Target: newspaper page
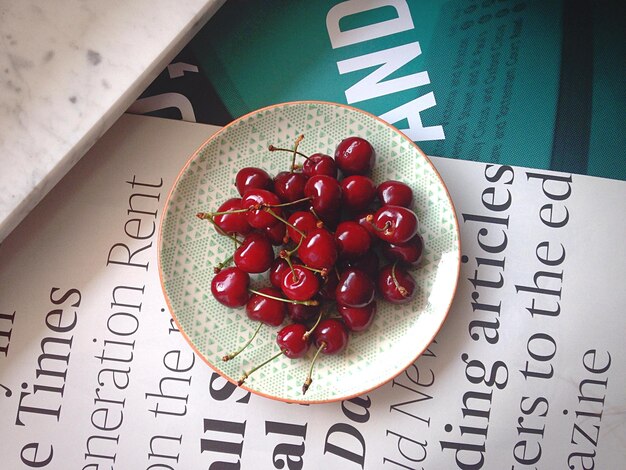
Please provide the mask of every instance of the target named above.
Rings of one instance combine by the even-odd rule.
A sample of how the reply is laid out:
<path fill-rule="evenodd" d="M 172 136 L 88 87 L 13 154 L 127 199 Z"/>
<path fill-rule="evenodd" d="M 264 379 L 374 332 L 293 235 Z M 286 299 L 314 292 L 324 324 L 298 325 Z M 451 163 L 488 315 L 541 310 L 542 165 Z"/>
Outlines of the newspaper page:
<path fill-rule="evenodd" d="M 407 370 L 379 389 L 348 401 L 317 405 L 291 405 L 252 395 L 220 377 L 192 352 L 170 318 L 159 282 L 156 246 L 165 197 L 188 157 L 218 128 L 150 117 L 124 115 L 0 247 L 0 452 L 3 468 L 155 470 L 312 469 L 608 469 L 622 468 L 626 440 L 625 289 L 624 207 L 626 182 L 499 165 L 433 158 L 455 202 L 462 237 L 463 261 L 458 291 L 445 325 L 427 351 Z"/>

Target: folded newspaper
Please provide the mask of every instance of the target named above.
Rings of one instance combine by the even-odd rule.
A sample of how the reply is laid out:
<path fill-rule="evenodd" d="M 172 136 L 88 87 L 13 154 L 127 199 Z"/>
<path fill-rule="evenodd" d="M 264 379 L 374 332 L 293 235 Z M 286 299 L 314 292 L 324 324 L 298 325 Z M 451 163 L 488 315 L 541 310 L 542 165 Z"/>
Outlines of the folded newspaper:
<path fill-rule="evenodd" d="M 402 374 L 373 392 L 347 401 L 318 405 L 290 405 L 249 394 L 212 371 L 189 347 L 171 319 L 160 287 L 156 255 L 157 232 L 166 195 L 187 158 L 218 128 L 150 117 L 126 115 L 109 131 L 11 235 L 0 246 L 0 448 L 2 468 L 97 469 L 370 469 L 621 469 L 626 439 L 626 352 L 623 339 L 626 323 L 625 261 L 623 204 L 626 197 L 625 182 L 526 168 L 433 158 L 455 202 L 461 231 L 463 256 L 460 285 L 446 323 L 426 352 Z"/>

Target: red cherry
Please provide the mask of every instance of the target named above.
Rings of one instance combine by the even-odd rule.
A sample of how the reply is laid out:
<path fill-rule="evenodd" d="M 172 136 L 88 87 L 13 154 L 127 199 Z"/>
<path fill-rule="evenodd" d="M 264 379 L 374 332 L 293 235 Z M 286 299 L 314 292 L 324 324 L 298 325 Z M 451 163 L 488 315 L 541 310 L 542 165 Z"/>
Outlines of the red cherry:
<path fill-rule="evenodd" d="M 348 343 L 348 334 L 343 324 L 339 321 L 335 319 L 326 319 L 321 321 L 317 327 L 313 332 L 313 339 L 316 347 L 319 348 L 323 345 L 322 352 L 326 354 L 336 354 L 342 352 L 346 347 Z"/>
<path fill-rule="evenodd" d="M 310 211 L 296 211 L 289 217 L 288 222 L 302 232 L 306 234 L 312 230 L 318 228 L 318 220 Z M 293 240 L 296 244 L 300 242 L 301 234 L 288 225 L 287 230 L 288 237 Z"/>
<path fill-rule="evenodd" d="M 336 290 L 336 300 L 338 304 L 350 307 L 364 307 L 373 301 L 375 294 L 375 287 L 374 283 L 367 274 L 360 270 L 352 268 L 349 268 L 341 274 Z"/>
<path fill-rule="evenodd" d="M 280 246 L 284 244 L 284 239 L 286 235 L 286 225 L 282 223 L 278 223 L 263 229 L 258 229 L 261 233 L 265 234 L 268 239 L 273 246 Z"/>
<path fill-rule="evenodd" d="M 372 245 L 377 244 L 380 240 L 377 233 L 376 229 L 369 220 L 369 218 L 374 218 L 368 213 L 364 212 L 356 215 L 354 220 L 367 230 L 370 236 L 371 241 Z"/>
<path fill-rule="evenodd" d="M 359 137 L 348 137 L 340 142 L 335 151 L 335 158 L 337 165 L 344 175 L 365 174 L 369 172 L 374 166 L 376 158 L 375 151 L 368 141 Z"/>
<path fill-rule="evenodd" d="M 335 293 L 336 289 L 339 279 L 334 271 L 331 271 L 326 278 L 323 283 L 320 289 L 320 294 L 323 299 L 331 300 L 335 300 Z"/>
<path fill-rule="evenodd" d="M 342 204 L 347 210 L 355 212 L 364 210 L 374 201 L 376 194 L 376 187 L 373 181 L 368 177 L 360 175 L 354 175 L 344 178 L 341 183 L 342 195 Z"/>
<path fill-rule="evenodd" d="M 302 171 L 308 178 L 317 175 L 326 175 L 335 178 L 337 177 L 337 168 L 335 160 L 331 157 L 327 155 L 319 153 L 316 153 L 308 157 L 302 165 Z"/>
<path fill-rule="evenodd" d="M 304 336 L 307 330 L 305 326 L 299 323 L 295 323 L 283 327 L 277 334 L 276 341 L 279 347 L 283 352 L 286 357 L 293 359 L 304 357 L 309 348 L 310 344 L 308 336 Z"/>
<path fill-rule="evenodd" d="M 381 183 L 376 190 L 378 198 L 383 205 L 393 205 L 410 208 L 413 202 L 413 193 L 411 188 L 406 184 L 402 182 L 391 180 Z"/>
<path fill-rule="evenodd" d="M 307 305 L 295 303 L 288 303 L 287 306 L 288 314 L 292 321 L 299 323 L 306 323 L 318 317 L 320 312 L 321 305 Z"/>
<path fill-rule="evenodd" d="M 335 231 L 335 239 L 337 243 L 340 258 L 347 259 L 354 259 L 363 256 L 370 249 L 371 239 L 367 230 L 356 222 L 352 221 L 344 221 L 339 224 Z"/>
<path fill-rule="evenodd" d="M 281 201 L 286 203 L 295 201 L 304 198 L 304 188 L 308 178 L 303 173 L 283 171 L 277 174 L 274 179 L 274 191 Z"/>
<path fill-rule="evenodd" d="M 279 257 L 275 258 L 270 267 L 269 276 L 270 281 L 273 286 L 279 289 L 281 288 L 282 282 L 285 272 L 290 271 L 289 265 L 285 259 Z"/>
<path fill-rule="evenodd" d="M 351 331 L 359 332 L 368 329 L 374 319 L 377 308 L 376 300 L 364 307 L 358 308 L 339 305 L 337 307 L 338 312 L 340 313 L 346 327 Z"/>
<path fill-rule="evenodd" d="M 398 264 L 384 266 L 379 275 L 378 282 L 378 288 L 385 300 L 395 304 L 404 304 L 409 302 L 415 297 L 416 291 L 416 284 L 414 278 L 404 269 Z"/>
<path fill-rule="evenodd" d="M 293 265 L 293 269 L 284 272 L 281 284 L 281 288 L 283 292 L 289 299 L 302 301 L 311 299 L 313 297 L 319 292 L 319 281 L 315 273 L 300 265 Z"/>
<path fill-rule="evenodd" d="M 383 242 L 382 245 L 382 252 L 387 259 L 391 261 L 399 261 L 414 266 L 418 266 L 421 261 L 423 253 L 423 239 L 421 235 L 417 234 L 407 242 L 402 244 L 394 244 Z"/>
<path fill-rule="evenodd" d="M 348 268 L 353 268 L 358 269 L 366 273 L 372 280 L 377 280 L 380 266 L 378 255 L 373 250 L 369 250 L 367 253 L 355 259 L 350 260 L 346 260 L 339 266 L 342 271 Z"/>
<path fill-rule="evenodd" d="M 298 250 L 298 254 L 302 261 L 308 266 L 317 269 L 326 269 L 330 270 L 334 265 L 338 257 L 338 253 L 335 239 L 330 232 L 323 228 L 316 228 L 308 233 Z"/>
<path fill-rule="evenodd" d="M 341 188 L 338 181 L 333 177 L 325 175 L 317 175 L 310 178 L 307 182 L 304 189 L 304 196 L 310 198 L 312 207 L 320 216 L 326 213 L 337 211 L 340 207 L 341 201 Z"/>
<path fill-rule="evenodd" d="M 211 290 L 215 299 L 222 304 L 228 307 L 241 307 L 247 303 L 249 296 L 248 287 L 249 289 L 250 277 L 247 273 L 236 267 L 229 267 L 222 270 L 213 277 L 211 284 Z"/>
<path fill-rule="evenodd" d="M 235 184 L 240 195 L 243 196 L 249 189 L 271 189 L 272 184 L 272 180 L 269 174 L 263 169 L 252 167 L 246 167 L 239 170 L 236 176 Z"/>
<path fill-rule="evenodd" d="M 373 216 L 373 221 L 378 237 L 390 243 L 398 244 L 407 242 L 417 234 L 419 226 L 418 216 L 413 211 L 407 208 L 399 206 L 385 205 L 380 208 Z"/>
<path fill-rule="evenodd" d="M 278 205 L 282 202 L 275 194 L 267 190 L 261 189 L 250 189 L 245 194 L 242 200 L 242 208 L 251 209 L 246 212 L 246 218 L 250 226 L 261 229 L 274 225 L 280 221 L 267 211 L 261 208 L 256 207 L 266 205 Z M 283 213 L 280 208 L 274 208 L 271 210 L 279 216 Z"/>
<path fill-rule="evenodd" d="M 246 237 L 241 245 L 235 250 L 234 257 L 234 261 L 235 265 L 245 272 L 252 273 L 261 273 L 267 271 L 270 267 L 274 259 L 274 252 L 271 244 L 267 238 L 262 234 L 257 232 L 253 232 L 246 236 Z"/>
<path fill-rule="evenodd" d="M 245 212 L 235 212 L 227 214 L 214 216 L 214 222 L 226 233 L 230 234 L 237 233 L 245 236 L 252 229 L 248 223 L 246 217 Z M 240 210 L 241 208 L 242 198 L 231 198 L 226 201 L 218 208 L 217 212 L 225 212 L 233 210 Z"/>
<path fill-rule="evenodd" d="M 259 289 L 258 293 L 253 293 L 248 301 L 246 305 L 246 312 L 249 318 L 273 326 L 278 326 L 282 323 L 287 312 L 287 304 L 286 302 L 266 297 L 260 294 L 269 295 L 278 298 L 283 298 L 282 294 L 279 290 L 269 287 Z"/>

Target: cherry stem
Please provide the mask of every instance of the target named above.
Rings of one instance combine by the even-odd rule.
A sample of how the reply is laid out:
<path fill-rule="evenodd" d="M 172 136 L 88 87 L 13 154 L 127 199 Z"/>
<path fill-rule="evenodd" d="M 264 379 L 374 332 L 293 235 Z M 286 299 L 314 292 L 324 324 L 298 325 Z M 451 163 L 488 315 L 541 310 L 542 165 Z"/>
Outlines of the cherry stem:
<path fill-rule="evenodd" d="M 278 220 L 282 222 L 293 229 L 297 232 L 303 237 L 307 235 L 286 220 L 277 214 L 269 207 L 265 207 L 264 210 L 268 211 L 267 212 Z"/>
<path fill-rule="evenodd" d="M 230 263 L 233 259 L 234 255 L 232 255 L 230 256 L 221 262 L 217 264 L 214 268 L 214 273 L 216 274 L 220 272 L 223 268 L 230 264 Z"/>
<path fill-rule="evenodd" d="M 284 353 L 283 349 L 276 354 L 265 361 L 259 365 L 258 365 L 249 371 L 248 372 L 244 372 L 242 376 L 238 381 L 238 385 L 241 386 L 248 377 L 253 373 L 277 358 L 284 354 Z"/>
<path fill-rule="evenodd" d="M 398 291 L 403 297 L 407 297 L 408 293 L 407 289 L 400 285 L 397 279 L 396 274 L 396 266 L 398 263 L 396 260 L 392 266 L 391 273 L 392 279 Z"/>
<path fill-rule="evenodd" d="M 266 205 L 263 207 L 276 208 L 283 207 L 287 207 L 293 205 L 295 205 L 302 202 L 309 201 L 313 198 L 310 197 L 305 197 L 307 198 L 303 198 L 289 202 L 285 203 L 270 205 Z"/>
<path fill-rule="evenodd" d="M 292 252 L 286 251 L 284 252 L 288 255 L 286 256 L 281 256 L 281 258 L 285 259 L 291 271 L 292 275 L 293 281 L 296 282 L 298 281 L 298 277 L 297 277 L 290 258 Z"/>
<path fill-rule="evenodd" d="M 326 343 L 322 342 L 318 348 L 311 362 L 308 375 L 302 387 L 302 391 L 303 395 L 306 394 L 306 393 L 310 386 L 312 382 L 312 373 L 314 365 L 321 351 L 326 348 Z"/>
<path fill-rule="evenodd" d="M 290 173 L 291 172 L 292 174 L 295 168 L 295 162 L 297 153 L 297 149 L 300 143 L 304 138 L 304 135 L 301 135 L 296 138 L 294 145 L 293 154 Z"/>
<path fill-rule="evenodd" d="M 308 339 L 311 334 L 312 334 L 319 324 L 322 318 L 323 314 L 324 313 L 320 311 L 320 312 L 316 321 L 314 325 L 308 330 L 304 333 L 303 338 L 304 339 Z"/>
<path fill-rule="evenodd" d="M 264 324 L 260 322 L 252 336 L 249 339 L 240 349 L 233 353 L 231 353 L 222 357 L 222 361 L 226 362 L 234 358 L 239 355 L 242 351 L 248 347 L 257 335 L 263 325 Z"/>
<path fill-rule="evenodd" d="M 325 268 L 320 270 L 320 269 L 313 268 L 305 265 L 303 265 L 304 268 L 312 272 L 314 272 L 320 274 L 323 279 L 326 279 L 328 275 L 328 269 Z"/>
<path fill-rule="evenodd" d="M 202 220 L 208 220 L 217 230 L 221 234 L 231 239 L 235 242 L 236 247 L 242 243 L 242 242 L 232 235 L 224 231 L 215 221 L 211 213 L 199 213 L 195 215 Z M 242 212 L 242 210 L 237 210 L 237 212 Z M 229 213 L 228 211 L 224 213 Z"/>
<path fill-rule="evenodd" d="M 258 291 L 253 289 L 249 289 L 250 292 L 270 299 L 293 304 L 299 304 L 307 306 L 315 306 L 319 305 L 319 301 L 315 300 L 309 300 L 301 301 L 289 299 L 278 297 Z"/>
<path fill-rule="evenodd" d="M 373 220 L 374 216 L 371 214 L 366 216 L 366 220 L 373 228 L 375 230 L 379 232 L 385 232 L 386 235 L 389 235 L 391 233 L 390 229 L 392 225 L 392 222 L 390 221 L 385 222 L 385 225 L 381 228 L 380 228 L 375 224 Z"/>

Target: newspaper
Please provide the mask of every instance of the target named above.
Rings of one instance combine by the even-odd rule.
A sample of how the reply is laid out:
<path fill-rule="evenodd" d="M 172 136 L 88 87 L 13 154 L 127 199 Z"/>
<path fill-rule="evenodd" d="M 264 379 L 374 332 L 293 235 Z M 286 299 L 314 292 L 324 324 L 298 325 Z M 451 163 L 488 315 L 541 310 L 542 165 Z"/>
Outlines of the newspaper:
<path fill-rule="evenodd" d="M 0 452 L 3 468 L 95 469 L 371 469 L 621 469 L 626 439 L 626 361 L 623 334 L 626 328 L 624 279 L 626 254 L 624 249 L 626 183 L 591 177 L 433 157 L 455 203 L 461 229 L 463 258 L 459 289 L 445 325 L 427 351 L 408 370 L 377 390 L 351 400 L 320 405 L 291 405 L 252 395 L 220 377 L 192 352 L 171 320 L 159 283 L 156 249 L 159 223 L 166 195 L 187 158 L 218 128 L 150 117 L 124 115 L 0 247 Z"/>

